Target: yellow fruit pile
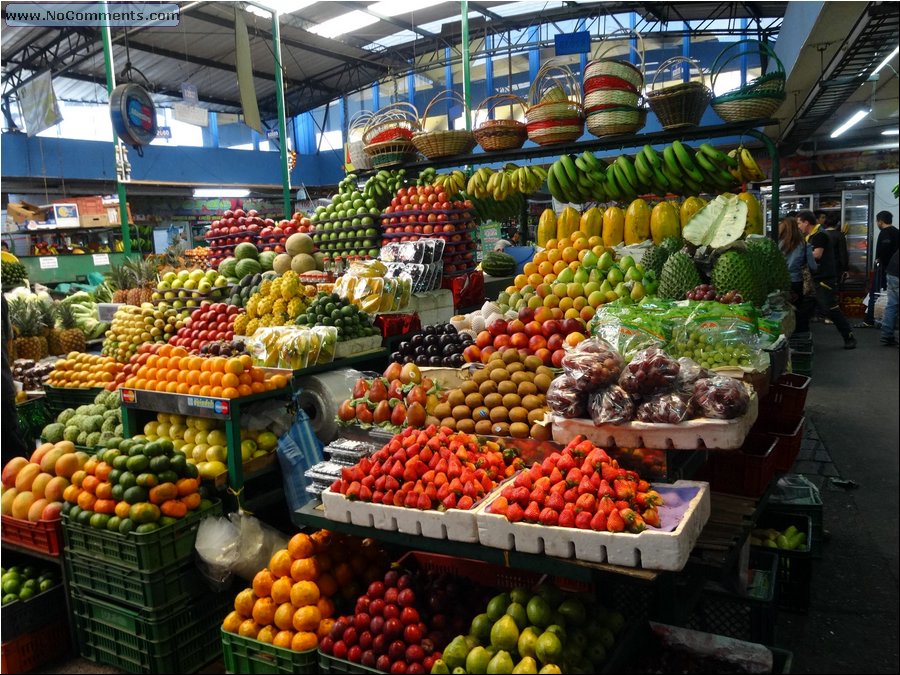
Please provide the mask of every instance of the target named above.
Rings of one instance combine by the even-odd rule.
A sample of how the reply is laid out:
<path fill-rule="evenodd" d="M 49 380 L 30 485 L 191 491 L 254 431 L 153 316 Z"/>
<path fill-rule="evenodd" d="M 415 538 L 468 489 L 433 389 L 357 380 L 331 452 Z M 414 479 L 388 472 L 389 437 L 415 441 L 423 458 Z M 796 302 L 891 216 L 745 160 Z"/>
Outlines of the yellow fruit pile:
<path fill-rule="evenodd" d="M 71 352 L 64 358 L 57 361 L 46 382 L 49 386 L 68 388 L 85 388 L 104 387 L 115 380 L 117 374 L 122 370 L 123 366 L 113 358 L 79 352 Z"/>
<path fill-rule="evenodd" d="M 581 231 L 576 231 L 569 236 L 559 239 L 549 239 L 544 250 L 536 253 L 532 261 L 524 265 L 522 274 L 515 276 L 513 285 L 505 290 L 509 293 L 521 291 L 528 285 L 535 289 L 542 284 L 553 284 L 564 269 L 569 268 L 574 272 L 578 270 L 585 257 L 590 253 L 598 258 L 608 251 L 613 255 L 612 250 L 605 247 L 600 236 L 589 237 Z"/>
<path fill-rule="evenodd" d="M 250 296 L 245 307 L 246 313 L 236 316 L 234 330 L 235 335 L 251 335 L 260 327 L 293 325 L 297 317 L 305 311 L 316 294 L 316 286 L 302 285 L 296 272 L 289 270 L 279 278 L 272 280 L 267 279 L 261 282 L 258 292 Z"/>

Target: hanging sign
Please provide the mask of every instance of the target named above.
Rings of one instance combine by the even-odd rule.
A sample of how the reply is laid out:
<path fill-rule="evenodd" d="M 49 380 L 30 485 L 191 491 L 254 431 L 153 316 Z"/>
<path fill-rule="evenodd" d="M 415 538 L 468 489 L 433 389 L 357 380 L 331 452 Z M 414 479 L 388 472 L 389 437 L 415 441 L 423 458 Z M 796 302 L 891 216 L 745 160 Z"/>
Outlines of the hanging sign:
<path fill-rule="evenodd" d="M 132 83 L 116 86 L 110 97 L 110 114 L 114 129 L 118 137 L 127 144 L 133 146 L 140 146 L 148 144 L 156 138 L 157 128 L 156 108 L 148 92 L 142 87 Z"/>
<path fill-rule="evenodd" d="M 578 31 L 578 32 L 558 34 L 554 35 L 555 49 L 555 56 L 589 53 L 590 49 L 590 33 L 587 31 Z"/>
<path fill-rule="evenodd" d="M 192 105 L 197 105 L 199 102 L 198 90 L 196 86 L 185 81 L 181 86 L 182 98 L 185 103 Z"/>
<path fill-rule="evenodd" d="M 160 126 L 157 130 L 156 138 L 161 139 L 171 139 L 172 135 L 171 128 L 167 126 Z"/>

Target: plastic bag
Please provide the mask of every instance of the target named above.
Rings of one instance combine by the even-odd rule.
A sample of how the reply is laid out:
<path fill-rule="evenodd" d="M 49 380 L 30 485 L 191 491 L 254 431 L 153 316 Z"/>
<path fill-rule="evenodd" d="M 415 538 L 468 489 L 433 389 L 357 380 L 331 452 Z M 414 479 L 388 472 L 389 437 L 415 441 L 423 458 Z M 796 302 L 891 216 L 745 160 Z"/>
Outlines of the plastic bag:
<path fill-rule="evenodd" d="M 701 366 L 689 357 L 682 357 L 678 359 L 679 367 L 679 371 L 674 384 L 675 392 L 683 396 L 692 397 L 695 385 L 699 379 L 713 377 L 715 374 L 711 371 Z"/>
<path fill-rule="evenodd" d="M 730 366 L 763 370 L 768 366 L 768 356 L 760 354 L 760 340 L 757 311 L 752 304 L 725 304 L 714 302 L 692 302 L 687 305 L 691 310 L 683 321 L 676 322 L 671 342 L 665 347 L 669 353 L 677 357 L 688 356 L 707 368 Z"/>
<path fill-rule="evenodd" d="M 563 417 L 570 418 L 585 417 L 586 413 L 585 396 L 581 391 L 573 378 L 567 374 L 563 374 L 552 381 L 546 395 L 546 401 L 552 412 Z"/>
<path fill-rule="evenodd" d="M 634 402 L 630 395 L 621 387 L 616 384 L 604 390 L 596 392 L 589 396 L 589 413 L 595 425 L 600 426 L 606 424 L 621 424 L 629 422 L 633 419 L 636 411 Z"/>
<path fill-rule="evenodd" d="M 701 379 L 696 382 L 693 395 L 692 404 L 704 417 L 714 419 L 733 419 L 739 417 L 745 413 L 749 404 L 749 394 L 741 382 L 726 376 L 716 376 Z"/>
<path fill-rule="evenodd" d="M 670 390 L 675 384 L 680 368 L 678 361 L 669 356 L 661 349 L 657 347 L 650 347 L 637 353 L 631 361 L 623 370 L 618 383 L 625 391 L 634 396 L 647 397 Z"/>
<path fill-rule="evenodd" d="M 240 556 L 240 529 L 226 517 L 211 516 L 201 520 L 198 529 L 195 542 L 195 548 L 200 559 L 198 565 L 204 575 L 216 589 L 223 590 L 227 587 L 233 575 L 232 568 Z"/>
<path fill-rule="evenodd" d="M 231 567 L 233 573 L 250 582 L 260 570 L 266 568 L 273 554 L 280 549 L 287 547 L 288 537 L 279 531 L 263 523 L 258 519 L 243 512 L 235 512 L 227 515 L 231 522 L 240 532 L 240 539 L 238 556 Z"/>
<path fill-rule="evenodd" d="M 671 326 L 662 309 L 667 305 L 620 304 L 619 300 L 600 307 L 591 322 L 591 331 L 594 336 L 601 338 L 614 347 L 623 357 L 627 363 L 636 353 L 646 348 L 654 346 L 663 347 L 669 340 Z"/>
<path fill-rule="evenodd" d="M 582 392 L 590 392 L 607 386 L 617 381 L 621 373 L 623 362 L 621 355 L 606 341 L 597 337 L 584 340 L 577 345 L 575 349 L 567 353 L 563 358 L 561 364 L 565 372 L 574 382 L 577 389 Z"/>
<path fill-rule="evenodd" d="M 671 392 L 657 395 L 645 401 L 638 406 L 635 415 L 638 421 L 650 423 L 678 424 L 689 417 L 689 404 L 679 395 Z"/>
<path fill-rule="evenodd" d="M 290 511 L 294 511 L 305 505 L 312 498 L 305 488 L 312 483 L 304 474 L 308 469 L 324 460 L 323 445 L 314 432 L 308 415 L 304 410 L 300 409 L 287 433 L 280 437 L 277 448 L 277 454 L 282 473 L 285 498 Z M 355 371 L 352 371 L 357 376 L 361 375 Z"/>

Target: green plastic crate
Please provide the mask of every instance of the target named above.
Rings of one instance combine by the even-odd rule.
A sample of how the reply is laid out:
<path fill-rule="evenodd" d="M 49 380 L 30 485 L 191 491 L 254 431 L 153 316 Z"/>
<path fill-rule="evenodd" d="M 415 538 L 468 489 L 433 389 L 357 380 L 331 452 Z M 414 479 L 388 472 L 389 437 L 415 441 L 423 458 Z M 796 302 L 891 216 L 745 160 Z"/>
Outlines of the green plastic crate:
<path fill-rule="evenodd" d="M 205 595 L 195 599 L 182 609 L 183 602 L 155 612 L 138 612 L 86 595 L 72 588 L 71 599 L 79 651 L 82 657 L 132 673 L 192 673 L 221 654 L 219 634 L 221 621 L 228 607 L 228 599 L 225 595 L 215 596 Z"/>
<path fill-rule="evenodd" d="M 55 416 L 50 411 L 44 397 L 37 397 L 16 405 L 16 412 L 20 431 L 23 435 L 23 439 L 28 447 L 33 447 L 35 440 L 39 438 L 44 427 L 55 420 Z"/>
<path fill-rule="evenodd" d="M 93 403 L 98 394 L 106 390 L 102 388 L 74 388 L 56 387 L 45 384 L 44 387 L 46 403 L 48 408 L 55 419 L 62 411 L 68 408 L 76 408 L 82 405 L 89 405 Z"/>
<path fill-rule="evenodd" d="M 230 633 L 220 629 L 223 655 L 226 672 L 233 674 L 263 675 L 269 673 L 318 673 L 318 653 L 316 649 L 301 652 L 279 647 L 253 639 Z"/>
<path fill-rule="evenodd" d="M 123 603 L 139 609 L 161 607 L 196 594 L 203 584 L 203 578 L 192 560 L 166 567 L 151 573 L 136 570 L 106 562 L 98 565 L 95 559 L 66 549 L 64 560 L 67 568 L 67 577 L 73 586 L 90 594 Z"/>
<path fill-rule="evenodd" d="M 197 530 L 201 519 L 209 515 L 222 515 L 221 502 L 215 502 L 212 507 L 200 512 L 194 512 L 173 524 L 145 534 L 130 533 L 125 535 L 78 524 L 63 515 L 63 531 L 67 549 L 103 564 L 110 562 L 137 571 L 154 572 L 188 558 L 192 557 Z"/>
<path fill-rule="evenodd" d="M 362 674 L 381 673 L 382 671 L 367 667 L 357 663 L 335 658 L 318 651 L 318 662 L 319 672 L 327 674 L 333 673 L 350 674 Z"/>

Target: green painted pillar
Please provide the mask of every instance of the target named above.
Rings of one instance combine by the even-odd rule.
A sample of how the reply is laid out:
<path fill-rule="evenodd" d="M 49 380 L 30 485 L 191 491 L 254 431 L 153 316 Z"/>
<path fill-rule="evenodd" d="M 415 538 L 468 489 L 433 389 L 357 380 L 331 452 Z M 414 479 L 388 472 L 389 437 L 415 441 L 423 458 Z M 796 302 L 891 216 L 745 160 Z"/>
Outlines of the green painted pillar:
<path fill-rule="evenodd" d="M 465 118 L 465 128 L 471 131 L 471 87 L 470 64 L 470 48 L 468 14 L 468 0 L 461 0 L 461 25 L 463 80 L 463 92 L 465 104 L 464 108 Z"/>
<path fill-rule="evenodd" d="M 277 11 L 272 11 L 273 41 L 275 80 L 279 133 L 280 160 L 282 173 L 284 218 L 290 218 L 293 212 L 291 200 L 291 189 L 288 156 L 284 93 L 284 79 L 282 73 L 282 65 L 280 39 L 280 24 Z"/>

